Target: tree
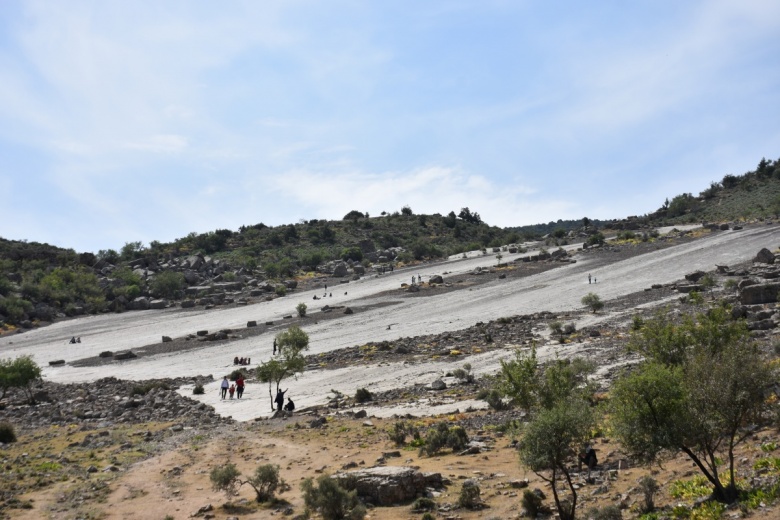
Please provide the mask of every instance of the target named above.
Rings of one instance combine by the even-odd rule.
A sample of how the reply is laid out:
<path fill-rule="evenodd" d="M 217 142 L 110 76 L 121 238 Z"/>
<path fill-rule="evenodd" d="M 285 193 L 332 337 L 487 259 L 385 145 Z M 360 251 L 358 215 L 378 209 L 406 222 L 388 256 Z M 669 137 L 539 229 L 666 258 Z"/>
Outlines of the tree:
<path fill-rule="evenodd" d="M 364 214 L 361 212 L 356 210 L 352 210 L 344 216 L 342 220 L 352 220 L 353 222 L 357 222 L 357 220 L 364 217 Z M 366 213 L 365 218 L 368 218 L 368 215 Z"/>
<path fill-rule="evenodd" d="M 582 222 L 584 228 L 586 228 L 590 225 L 591 221 L 588 217 L 583 217 Z"/>
<path fill-rule="evenodd" d="M 403 206 L 401 210 L 401 214 L 405 216 L 412 216 L 413 214 L 413 212 L 410 206 L 406 205 L 404 206 Z"/>
<path fill-rule="evenodd" d="M 590 308 L 593 313 L 595 313 L 603 308 L 604 304 L 598 295 L 597 295 L 593 292 L 589 293 L 581 299 L 581 303 L 586 306 Z"/>
<path fill-rule="evenodd" d="M 224 491 L 229 499 L 237 494 L 238 490 L 242 485 L 247 484 L 253 488 L 256 494 L 256 501 L 260 503 L 270 501 L 274 496 L 277 489 L 285 490 L 286 484 L 284 480 L 279 477 L 279 465 L 267 464 L 259 466 L 251 477 L 243 481 L 239 479 L 241 474 L 234 464 L 230 463 L 223 466 L 213 468 L 210 473 L 210 478 L 214 491 Z"/>
<path fill-rule="evenodd" d="M 588 381 L 587 376 L 594 371 L 594 365 L 580 358 L 568 359 L 555 359 L 543 367 L 539 365 L 536 355 L 536 351 L 534 347 L 528 355 L 517 350 L 514 361 L 501 361 L 501 371 L 498 375 L 498 388 L 502 395 L 509 397 L 511 403 L 519 406 L 528 413 L 542 409 L 551 409 L 559 402 L 573 398 L 585 401 L 591 399 L 595 389 Z"/>
<path fill-rule="evenodd" d="M 640 351 L 648 353 L 648 360 L 632 374 L 617 381 L 612 392 L 612 415 L 616 435 L 627 449 L 636 456 L 649 461 L 656 460 L 664 450 L 685 453 L 713 486 L 715 499 L 731 504 L 739 497 L 734 471 L 734 448 L 753 431 L 747 426 L 765 410 L 764 391 L 775 378 L 774 370 L 763 360 L 760 352 L 745 333 L 744 325 L 726 322 L 725 311 L 717 309 L 679 323 L 651 323 L 640 331 L 644 336 Z M 728 476 L 725 486 L 719 471 L 722 454 L 728 459 Z"/>
<path fill-rule="evenodd" d="M 309 336 L 297 326 L 293 325 L 286 331 L 277 334 L 275 340 L 280 353 L 280 358 L 275 358 L 260 364 L 257 369 L 257 377 L 261 382 L 269 384 L 269 394 L 271 401 L 271 410 L 274 411 L 274 398 L 280 389 L 281 381 L 289 377 L 297 377 L 297 374 L 303 371 L 305 367 L 305 359 L 302 352 L 309 349 Z M 272 392 L 275 384 L 276 393 Z"/>
<path fill-rule="evenodd" d="M 301 487 L 307 511 L 319 512 L 324 520 L 360 520 L 365 517 L 366 509 L 359 501 L 355 490 L 348 491 L 341 487 L 338 481 L 327 475 L 322 475 L 316 480 L 316 487 L 312 478 L 308 478 L 302 482 Z"/>
<path fill-rule="evenodd" d="M 296 306 L 296 310 L 299 317 L 303 318 L 306 316 L 307 308 L 306 304 L 301 302 Z"/>
<path fill-rule="evenodd" d="M 590 432 L 595 424 L 595 416 L 586 402 L 574 399 L 568 399 L 560 402 L 551 408 L 540 412 L 528 426 L 520 443 L 520 461 L 551 485 L 556 506 L 561 520 L 574 520 L 577 501 L 577 492 L 571 478 L 569 467 L 583 445 L 589 440 Z M 562 500 L 558 488 L 558 476 L 562 474 L 571 495 L 571 502 Z M 549 477 L 544 473 L 550 472 Z"/>
<path fill-rule="evenodd" d="M 183 274 L 175 271 L 162 271 L 155 276 L 150 285 L 152 294 L 161 297 L 171 298 L 175 297 L 176 293 L 184 287 L 186 282 Z"/>
<path fill-rule="evenodd" d="M 13 388 L 20 388 L 25 394 L 30 404 L 35 403 L 32 387 L 33 383 L 40 380 L 42 374 L 41 369 L 29 355 L 25 355 L 14 359 L 4 359 L 0 360 L 0 388 L 2 388 L 3 393 L 1 398 L 5 396 L 8 389 Z"/>
<path fill-rule="evenodd" d="M 498 253 L 497 255 L 496 253 L 497 265 L 497 266 L 501 267 L 501 261 L 503 257 L 504 256 L 500 253 Z"/>

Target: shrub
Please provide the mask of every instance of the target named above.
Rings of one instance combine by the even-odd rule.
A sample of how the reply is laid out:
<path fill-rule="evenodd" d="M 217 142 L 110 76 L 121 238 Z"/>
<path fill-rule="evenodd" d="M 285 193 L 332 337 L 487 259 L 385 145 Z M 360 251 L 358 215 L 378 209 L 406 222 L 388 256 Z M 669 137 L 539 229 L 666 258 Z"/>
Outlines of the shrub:
<path fill-rule="evenodd" d="M 637 315 L 632 316 L 631 330 L 635 331 L 639 331 L 644 325 L 644 320 L 641 315 Z"/>
<path fill-rule="evenodd" d="M 425 512 L 421 518 L 421 520 L 435 520 L 436 517 L 431 513 L 429 512 Z"/>
<path fill-rule="evenodd" d="M 639 487 L 643 494 L 644 501 L 642 505 L 642 512 L 647 513 L 651 512 L 655 509 L 654 500 L 654 495 L 660 488 L 655 479 L 648 475 L 639 480 Z"/>
<path fill-rule="evenodd" d="M 265 502 L 272 499 L 277 489 L 286 487 L 284 480 L 279 478 L 279 466 L 271 464 L 267 464 L 257 467 L 253 475 L 245 481 L 239 479 L 241 474 L 234 464 L 230 463 L 223 466 L 212 468 L 210 475 L 212 486 L 215 491 L 224 491 L 229 499 L 236 494 L 239 488 L 244 484 L 248 484 L 255 490 L 257 502 Z"/>
<path fill-rule="evenodd" d="M 155 276 L 150 285 L 152 293 L 157 296 L 171 298 L 175 296 L 177 292 L 181 290 L 185 285 L 184 275 L 181 273 L 173 271 L 163 271 Z"/>
<path fill-rule="evenodd" d="M 596 232 L 596 233 L 588 237 L 587 242 L 587 244 L 591 246 L 604 243 L 605 239 L 604 235 L 600 232 Z"/>
<path fill-rule="evenodd" d="M 371 392 L 364 388 L 360 388 L 356 390 L 355 399 L 356 403 L 362 403 L 370 401 L 374 398 Z"/>
<path fill-rule="evenodd" d="M 327 475 L 320 475 L 315 484 L 312 478 L 306 479 L 301 485 L 304 501 L 308 512 L 319 512 L 324 520 L 360 520 L 364 518 L 366 513 L 365 507 L 358 501 L 356 491 L 347 491 L 334 479 Z"/>
<path fill-rule="evenodd" d="M 498 411 L 506 410 L 510 406 L 502 400 L 501 394 L 497 389 L 492 389 L 482 398 L 487 402 L 491 409 Z"/>
<path fill-rule="evenodd" d="M 529 518 L 536 518 L 543 509 L 542 498 L 536 493 L 530 490 L 526 489 L 523 493 L 521 504 L 526 511 Z"/>
<path fill-rule="evenodd" d="M 581 299 L 581 303 L 586 306 L 590 308 L 592 312 L 596 312 L 600 310 L 604 307 L 604 303 L 599 296 L 592 292 L 589 293 Z"/>
<path fill-rule="evenodd" d="M 458 502 L 460 506 L 469 509 L 474 509 L 481 506 L 480 496 L 481 492 L 479 484 L 475 479 L 468 479 L 463 482 Z"/>
<path fill-rule="evenodd" d="M 393 429 L 388 433 L 390 440 L 394 442 L 398 446 L 404 446 L 407 436 L 410 435 L 415 439 L 420 439 L 419 429 L 411 423 L 404 421 L 396 421 L 393 426 Z"/>
<path fill-rule="evenodd" d="M 199 384 L 196 384 L 193 390 L 193 394 L 196 395 L 203 395 L 205 392 L 204 386 L 202 384 L 198 383 Z"/>
<path fill-rule="evenodd" d="M 586 513 L 585 517 L 591 520 L 622 520 L 622 513 L 619 507 L 613 504 L 599 509 L 596 507 L 590 508 Z"/>
<path fill-rule="evenodd" d="M 271 464 L 266 464 L 257 467 L 254 474 L 246 482 L 255 490 L 257 502 L 264 502 L 272 500 L 277 489 L 286 487 L 284 480 L 279 477 L 279 466 Z"/>
<path fill-rule="evenodd" d="M 304 303 L 299 303 L 296 307 L 296 309 L 297 313 L 300 318 L 304 318 L 306 316 L 307 308 L 306 304 Z"/>
<path fill-rule="evenodd" d="M 4 397 L 9 388 L 18 388 L 22 389 L 31 404 L 34 402 L 33 393 L 33 383 L 41 379 L 41 369 L 29 355 L 25 355 L 14 359 L 0 359 L 0 387 L 2 391 L 0 398 Z"/>
<path fill-rule="evenodd" d="M 276 296 L 285 296 L 287 292 L 287 289 L 285 285 L 276 285 L 275 292 Z"/>
<path fill-rule="evenodd" d="M 434 500 L 426 497 L 421 497 L 416 499 L 412 505 L 412 511 L 414 512 L 433 511 L 437 509 L 437 505 Z"/>
<path fill-rule="evenodd" d="M 444 421 L 429 430 L 425 438 L 425 443 L 420 449 L 420 455 L 425 454 L 429 456 L 435 455 L 442 449 L 446 447 L 456 451 L 460 451 L 466 448 L 469 441 L 465 430 L 459 426 L 449 427 Z"/>
<path fill-rule="evenodd" d="M 10 423 L 6 422 L 0 422 L 0 442 L 5 443 L 9 443 L 16 442 L 17 438 L 13 427 Z"/>
<path fill-rule="evenodd" d="M 246 374 L 245 374 L 243 369 L 237 369 L 233 371 L 229 375 L 228 379 L 231 381 L 236 381 L 240 375 L 245 378 L 246 378 Z"/>

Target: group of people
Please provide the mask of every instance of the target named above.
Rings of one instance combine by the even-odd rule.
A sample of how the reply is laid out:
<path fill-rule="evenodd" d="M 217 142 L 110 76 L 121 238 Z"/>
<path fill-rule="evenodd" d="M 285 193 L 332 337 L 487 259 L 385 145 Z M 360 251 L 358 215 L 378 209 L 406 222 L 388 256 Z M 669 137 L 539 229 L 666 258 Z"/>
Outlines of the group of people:
<path fill-rule="evenodd" d="M 250 365 L 251 361 L 251 358 L 247 357 L 248 358 L 240 357 L 242 358 L 236 357 L 234 357 L 233 364 L 236 365 Z"/>
<path fill-rule="evenodd" d="M 593 283 L 597 283 L 596 277 L 591 278 L 591 274 L 588 274 L 588 280 L 589 284 Z"/>
<path fill-rule="evenodd" d="M 411 280 L 412 285 L 416 284 L 414 283 L 418 283 L 420 284 L 422 283 L 422 279 L 421 275 L 418 274 L 416 278 L 414 277 L 416 276 L 412 275 Z M 415 281 L 416 279 L 416 282 Z"/>
<path fill-rule="evenodd" d="M 75 337 L 75 336 L 71 338 L 69 342 L 71 344 L 81 343 L 81 341 L 80 337 Z"/>
<path fill-rule="evenodd" d="M 289 390 L 284 390 L 278 389 L 277 394 L 274 400 L 277 406 L 278 411 L 284 410 L 288 412 L 292 412 L 295 408 L 294 403 L 291 398 L 287 397 L 287 404 L 284 403 L 284 395 Z"/>
<path fill-rule="evenodd" d="M 239 400 L 242 398 L 245 388 L 245 382 L 243 375 L 239 374 L 234 384 L 231 384 L 227 376 L 224 376 L 220 386 L 221 396 L 222 400 L 226 398 L 229 393 L 229 399 L 233 399 L 235 394 Z"/>

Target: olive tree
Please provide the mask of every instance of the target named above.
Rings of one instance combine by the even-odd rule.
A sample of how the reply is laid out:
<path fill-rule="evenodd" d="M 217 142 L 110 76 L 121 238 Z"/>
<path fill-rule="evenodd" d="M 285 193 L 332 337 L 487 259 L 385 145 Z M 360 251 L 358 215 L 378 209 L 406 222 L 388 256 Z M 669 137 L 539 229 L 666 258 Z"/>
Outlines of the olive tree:
<path fill-rule="evenodd" d="M 647 355 L 647 360 L 633 373 L 618 380 L 613 389 L 611 402 L 614 431 L 625 447 L 637 457 L 650 461 L 656 460 L 662 453 L 684 452 L 713 486 L 715 499 L 728 503 L 735 502 L 739 493 L 735 479 L 734 448 L 753 432 L 746 426 L 765 411 L 764 391 L 775 378 L 774 371 L 748 337 L 743 323 L 727 320 L 725 310 L 717 309 L 694 317 L 686 317 L 676 324 L 665 318 L 657 318 L 643 328 L 633 346 Z M 721 475 L 720 461 L 725 455 L 728 475 Z"/>
<path fill-rule="evenodd" d="M 8 389 L 13 388 L 20 388 L 26 395 L 30 403 L 34 403 L 33 387 L 33 383 L 40 380 L 42 373 L 41 369 L 29 355 L 25 355 L 14 359 L 4 359 L 0 360 L 0 387 L 3 393 L 1 397 L 5 397 Z"/>
<path fill-rule="evenodd" d="M 246 480 L 239 479 L 241 474 L 234 464 L 229 463 L 225 465 L 213 468 L 210 473 L 210 478 L 214 491 L 224 491 L 229 499 L 237 494 L 238 490 L 242 485 L 247 484 L 253 488 L 256 494 L 256 501 L 260 503 L 270 501 L 277 490 L 284 490 L 287 486 L 284 480 L 279 477 L 279 465 L 267 464 L 257 467 L 253 475 Z"/>
<path fill-rule="evenodd" d="M 307 351 L 309 347 L 309 337 L 300 327 L 293 325 L 286 331 L 277 334 L 275 340 L 280 352 L 280 358 L 275 358 L 265 362 L 261 362 L 256 371 L 258 379 L 262 382 L 269 384 L 269 393 L 271 400 L 271 409 L 274 410 L 274 400 L 275 394 L 273 390 L 275 385 L 276 393 L 280 390 L 281 381 L 290 377 L 295 377 L 305 369 L 305 359 L 302 352 Z"/>
<path fill-rule="evenodd" d="M 508 397 L 511 403 L 529 412 L 539 409 L 548 409 L 553 407 L 560 401 L 573 397 L 588 401 L 594 392 L 594 388 L 587 377 L 595 368 L 593 364 L 581 358 L 567 359 L 556 359 L 543 366 L 537 360 L 535 347 L 528 354 L 517 351 L 514 360 L 501 361 L 501 370 L 498 375 L 499 389 L 502 395 Z"/>
<path fill-rule="evenodd" d="M 586 443 L 595 424 L 595 416 L 587 402 L 576 399 L 566 399 L 556 403 L 553 407 L 541 411 L 528 426 L 520 443 L 520 461 L 552 486 L 553 496 L 561 520 L 574 520 L 577 501 L 577 493 L 570 471 L 571 464 L 576 458 L 582 445 Z M 563 500 L 558 487 L 561 474 L 571 496 L 571 500 Z"/>
<path fill-rule="evenodd" d="M 595 313 L 600 310 L 604 307 L 604 303 L 596 293 L 589 293 L 581 299 L 581 303 L 586 306 L 590 308 L 593 313 Z"/>

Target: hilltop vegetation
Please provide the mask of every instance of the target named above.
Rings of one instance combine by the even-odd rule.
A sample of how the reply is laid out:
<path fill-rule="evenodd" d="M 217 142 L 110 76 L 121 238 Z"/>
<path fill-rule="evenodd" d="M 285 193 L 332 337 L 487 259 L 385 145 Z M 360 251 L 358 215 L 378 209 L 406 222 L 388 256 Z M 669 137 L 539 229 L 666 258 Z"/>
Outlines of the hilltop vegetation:
<path fill-rule="evenodd" d="M 180 272 L 157 271 L 148 279 L 136 268 L 165 265 L 165 260 L 188 255 L 207 255 L 221 263 L 220 271 L 227 281 L 239 272 L 259 278 L 277 280 L 315 272 L 330 261 L 341 260 L 362 263 L 367 266 L 378 260 L 367 252 L 392 250 L 392 262 L 398 265 L 550 236 L 552 245 L 565 244 L 566 239 L 586 227 L 590 234 L 599 229 L 627 229 L 684 223 L 738 221 L 780 214 L 780 161 L 762 159 L 755 170 L 741 175 L 726 175 L 696 196 L 686 193 L 667 199 L 656 212 L 624 221 L 571 220 L 502 229 L 483 222 L 479 214 L 467 207 L 444 215 L 415 214 L 410 207 L 373 217 L 358 210 L 349 211 L 341 220 L 302 220 L 295 224 L 268 226 L 262 223 L 240 227 L 237 231 L 222 229 L 200 234 L 193 233 L 168 243 L 153 241 L 147 246 L 139 242 L 127 242 L 118 252 L 111 249 L 79 254 L 74 251 L 34 242 L 12 241 L 0 238 L 0 326 L 31 321 L 50 321 L 59 316 L 122 310 L 125 302 L 141 296 L 173 297 L 187 286 Z"/>

